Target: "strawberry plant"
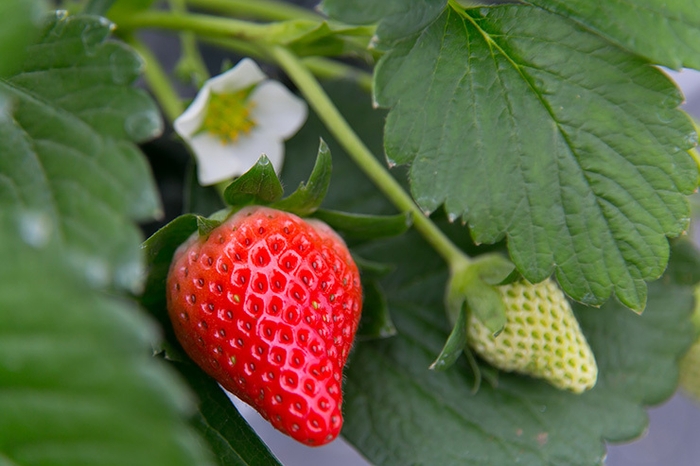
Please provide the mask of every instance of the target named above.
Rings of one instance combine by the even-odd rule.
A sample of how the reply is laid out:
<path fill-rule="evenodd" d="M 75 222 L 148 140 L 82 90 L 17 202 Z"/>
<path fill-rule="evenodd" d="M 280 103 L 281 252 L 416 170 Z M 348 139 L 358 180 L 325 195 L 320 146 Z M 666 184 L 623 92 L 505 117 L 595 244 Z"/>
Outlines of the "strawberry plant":
<path fill-rule="evenodd" d="M 447 0 L 326 0 L 315 2 L 216 0 L 4 0 L 0 6 L 0 374 L 0 463 L 27 465 L 213 465 L 282 463 L 230 401 L 235 396 L 256 409 L 276 428 L 311 450 L 342 436 L 369 464 L 591 465 L 604 463 L 607 445 L 639 438 L 647 427 L 646 408 L 667 400 L 682 382 L 686 392 L 697 393 L 696 292 L 700 278 L 700 256 L 687 235 L 692 219 L 689 198 L 698 188 L 697 132 L 667 69 L 700 68 L 700 11 L 694 1 L 633 0 L 623 3 L 535 0 L 512 4 Z"/>

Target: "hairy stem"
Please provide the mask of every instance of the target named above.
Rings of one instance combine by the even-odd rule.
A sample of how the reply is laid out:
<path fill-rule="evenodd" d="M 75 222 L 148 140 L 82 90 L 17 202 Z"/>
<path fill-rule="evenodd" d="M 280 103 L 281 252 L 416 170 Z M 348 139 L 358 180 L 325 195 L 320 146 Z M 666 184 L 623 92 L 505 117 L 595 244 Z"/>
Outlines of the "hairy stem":
<path fill-rule="evenodd" d="M 314 76 L 294 54 L 284 47 L 275 46 L 270 48 L 270 54 L 285 71 L 309 102 L 325 125 L 355 162 L 375 184 L 399 210 L 411 213 L 414 226 L 424 238 L 445 260 L 453 270 L 468 267 L 470 260 L 418 207 L 400 185 L 374 156 L 357 135 L 340 113 Z"/>

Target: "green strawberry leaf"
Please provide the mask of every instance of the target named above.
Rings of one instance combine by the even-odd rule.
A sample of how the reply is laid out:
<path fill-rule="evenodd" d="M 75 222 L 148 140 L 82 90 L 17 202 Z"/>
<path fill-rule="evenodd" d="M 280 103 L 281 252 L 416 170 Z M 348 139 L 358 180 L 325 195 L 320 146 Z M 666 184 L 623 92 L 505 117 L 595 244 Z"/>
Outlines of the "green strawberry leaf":
<path fill-rule="evenodd" d="M 0 212 L 0 306 L 2 313 L 0 341 L 0 463 L 16 465 L 157 465 L 211 465 L 211 459 L 183 418 L 193 413 L 193 400 L 179 378 L 165 365 L 151 357 L 151 343 L 157 336 L 156 327 L 131 302 L 107 295 L 90 287 L 57 241 L 60 231 L 45 212 L 4 207 Z"/>
<path fill-rule="evenodd" d="M 616 44 L 648 59 L 653 63 L 676 69 L 683 67 L 700 69 L 700 9 L 697 4 L 691 1 L 660 2 L 652 0 L 637 0 L 594 2 L 586 0 L 529 0 L 528 2 L 574 20 L 593 32 L 601 35 Z"/>
<path fill-rule="evenodd" d="M 380 215 L 358 214 L 321 209 L 315 212 L 313 216 L 318 219 L 326 223 L 334 229 L 340 232 L 349 239 L 359 241 L 363 241 L 394 236 L 404 233 L 411 225 L 411 218 L 410 214 L 406 213 L 391 215 Z"/>
<path fill-rule="evenodd" d="M 0 5 L 0 58 L 0 78 L 15 73 L 26 55 L 27 49 L 39 33 L 44 13 L 43 9 L 44 3 L 40 0 L 5 0 Z"/>
<path fill-rule="evenodd" d="M 157 108 L 144 91 L 129 87 L 138 76 L 142 65 L 138 57 L 124 45 L 107 39 L 112 26 L 102 18 L 86 16 L 58 16 L 47 22 L 36 44 L 31 45 L 19 72 L 0 81 L 0 90 L 11 102 L 12 118 L 0 120 L 0 171 L 3 175 L 0 185 L 0 201 L 42 212 L 57 230 L 63 247 L 71 251 L 75 262 L 80 263 L 87 280 L 133 290 L 139 288 L 142 259 L 137 246 L 141 241 L 141 234 L 132 221 L 148 219 L 160 213 L 160 206 L 147 163 L 133 143 L 143 141 L 160 133 L 162 124 Z"/>
<path fill-rule="evenodd" d="M 473 395 L 474 373 L 465 360 L 459 359 L 447 372 L 428 371 L 428 366 L 440 352 L 450 327 L 443 314 L 442 293 L 438 285 L 448 278 L 445 267 L 414 233 L 410 232 L 402 237 L 363 247 L 366 256 L 398 262 L 396 272 L 384 280 L 390 309 L 399 333 L 392 339 L 358 343 L 346 374 L 344 436 L 372 462 L 385 465 L 423 464 L 501 465 L 507 464 L 542 465 L 588 465 L 601 463 L 606 452 L 602 440 L 626 441 L 643 434 L 647 421 L 643 406 L 661 402 L 673 393 L 678 375 L 677 361 L 692 341 L 693 333 L 688 321 L 693 305 L 693 287 L 675 282 L 672 273 L 650 285 L 649 302 L 645 314 L 638 316 L 611 300 L 601 310 L 576 306 L 577 316 L 597 358 L 600 371 L 598 385 L 588 393 L 576 395 L 558 390 L 539 380 L 500 372 L 496 386 L 484 385 Z M 402 425 L 400 430 L 388 427 Z"/>
<path fill-rule="evenodd" d="M 321 139 L 319 145 L 316 161 L 313 169 L 306 183 L 302 182 L 294 192 L 285 198 L 271 205 L 271 207 L 290 212 L 300 216 L 307 216 L 313 214 L 320 206 L 328 190 L 330 184 L 332 169 L 332 162 L 330 150 L 324 140 Z"/>
<path fill-rule="evenodd" d="M 352 252 L 351 250 L 352 257 L 362 275 L 371 278 L 380 278 L 385 276 L 394 270 L 395 266 L 391 264 L 382 263 L 366 259 Z"/>
<path fill-rule="evenodd" d="M 411 193 L 423 210 L 431 213 L 443 204 L 450 218 L 468 223 L 476 243 L 493 243 L 506 237 L 512 262 L 529 282 L 540 282 L 554 271 L 562 289 L 577 301 L 600 306 L 613 292 L 622 303 L 639 312 L 645 307 L 647 281 L 660 277 L 668 261 L 669 249 L 667 237 L 678 236 L 688 225 L 689 211 L 686 196 L 696 187 L 697 169 L 687 151 L 697 140 L 689 119 L 677 108 L 683 99 L 675 86 L 662 72 L 567 19 L 525 4 L 461 10 L 448 9 L 421 31 L 400 41 L 382 58 L 375 71 L 375 102 L 390 109 L 385 128 L 385 151 L 391 163 L 410 164 Z"/>
<path fill-rule="evenodd" d="M 194 424 L 209 444 L 212 450 L 216 455 L 221 465 L 232 466 L 282 466 L 279 462 L 247 423 L 218 384 L 192 363 L 179 363 L 174 365 L 200 397 L 199 412 Z"/>
<path fill-rule="evenodd" d="M 258 160 L 255 165 L 246 172 L 231 183 L 225 190 L 223 196 L 226 203 L 232 206 L 243 206 L 251 204 L 266 204 L 274 202 L 280 199 L 283 194 L 283 189 L 272 164 L 264 153 Z"/>
<path fill-rule="evenodd" d="M 362 281 L 363 293 L 363 300 L 362 315 L 360 324 L 356 334 L 357 341 L 390 337 L 396 335 L 396 329 L 392 321 L 384 292 L 380 284 L 375 279 L 363 277 Z"/>

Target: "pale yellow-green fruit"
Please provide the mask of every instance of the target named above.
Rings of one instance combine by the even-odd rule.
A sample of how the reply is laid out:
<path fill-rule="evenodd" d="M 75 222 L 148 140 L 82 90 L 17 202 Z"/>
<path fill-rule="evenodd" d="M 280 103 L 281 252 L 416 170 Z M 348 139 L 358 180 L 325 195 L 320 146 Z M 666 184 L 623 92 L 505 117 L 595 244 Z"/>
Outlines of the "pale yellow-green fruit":
<path fill-rule="evenodd" d="M 697 401 L 700 402 L 700 339 L 694 343 L 681 361 L 680 370 L 680 378 L 679 382 L 682 389 Z"/>
<path fill-rule="evenodd" d="M 492 365 L 505 371 L 513 371 L 544 379 L 555 387 L 577 393 L 581 393 L 595 386 L 598 373 L 596 361 L 567 300 L 561 290 L 553 280 L 548 279 L 538 284 L 531 284 L 523 281 L 499 287 L 506 309 L 506 323 L 502 332 L 496 337 L 471 313 L 468 332 L 470 346 L 484 359 Z"/>
<path fill-rule="evenodd" d="M 689 395 L 700 403 L 700 334 L 698 338 L 688 351 L 681 361 L 680 366 L 680 376 L 679 383 L 681 388 Z M 695 307 L 692 321 L 696 329 L 696 332 L 700 332 L 700 286 L 696 286 L 695 291 Z"/>

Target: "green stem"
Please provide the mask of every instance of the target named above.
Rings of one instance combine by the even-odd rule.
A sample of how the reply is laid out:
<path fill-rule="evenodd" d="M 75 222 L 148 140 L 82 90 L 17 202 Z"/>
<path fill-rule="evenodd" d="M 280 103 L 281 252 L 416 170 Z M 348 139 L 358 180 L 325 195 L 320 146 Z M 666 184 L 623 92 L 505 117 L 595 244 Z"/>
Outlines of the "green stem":
<path fill-rule="evenodd" d="M 311 73 L 295 55 L 285 48 L 275 45 L 270 50 L 271 55 L 285 71 L 306 98 L 324 124 L 355 162 L 375 184 L 399 210 L 411 213 L 414 226 L 431 246 L 440 254 L 453 270 L 467 267 L 471 261 L 418 207 L 400 185 L 364 144 L 340 113 L 318 82 Z"/>
<path fill-rule="evenodd" d="M 302 59 L 303 63 L 313 74 L 322 79 L 348 79 L 354 81 L 367 92 L 371 92 L 373 79 L 371 74 L 358 68 L 339 62 L 318 57 L 309 57 Z"/>
<path fill-rule="evenodd" d="M 253 41 L 265 41 L 276 24 L 259 24 L 241 20 L 189 13 L 171 13 L 151 10 L 118 17 L 116 21 L 120 28 L 130 30 L 144 28 L 160 28 L 179 31 L 189 31 L 206 36 L 214 36 L 235 37 L 241 39 Z"/>
<path fill-rule="evenodd" d="M 290 28 L 288 23 L 282 22 L 264 23 L 256 23 L 235 19 L 200 14 L 156 11 L 149 10 L 113 18 L 115 22 L 122 29 L 128 31 L 145 28 L 158 28 L 179 31 L 189 31 L 205 38 L 220 38 L 237 39 L 269 46 L 275 44 L 290 42 L 303 35 L 303 30 L 312 31 L 324 20 L 320 17 L 316 17 L 315 22 L 308 21 L 304 24 L 298 25 L 301 29 Z M 374 26 L 362 27 L 361 32 L 356 31 L 343 39 L 346 47 L 345 53 L 367 54 L 367 43 L 374 30 Z M 376 59 L 377 53 L 371 53 L 371 57 Z"/>
<path fill-rule="evenodd" d="M 227 15 L 240 17 L 240 16 L 253 18 L 268 21 L 280 21 L 296 19 L 306 19 L 316 21 L 320 20 L 320 16 L 307 9 L 299 7 L 289 3 L 275 0 L 186 0 L 189 5 L 195 7 L 214 11 Z"/>
<path fill-rule="evenodd" d="M 186 77 L 189 83 L 193 82 L 199 89 L 210 76 L 207 68 L 199 51 L 196 35 L 189 31 L 180 33 L 181 53 L 181 57 L 176 67 L 176 72 L 179 77 Z M 187 9 L 185 4 L 185 0 L 170 0 L 170 10 L 178 13 L 187 13 Z"/>
<path fill-rule="evenodd" d="M 171 122 L 181 115 L 184 110 L 182 102 L 179 96 L 175 90 L 168 76 L 162 68 L 160 64 L 149 48 L 133 37 L 127 36 L 124 40 L 131 45 L 141 56 L 145 62 L 144 77 L 151 91 L 160 105 L 166 117 Z"/>

